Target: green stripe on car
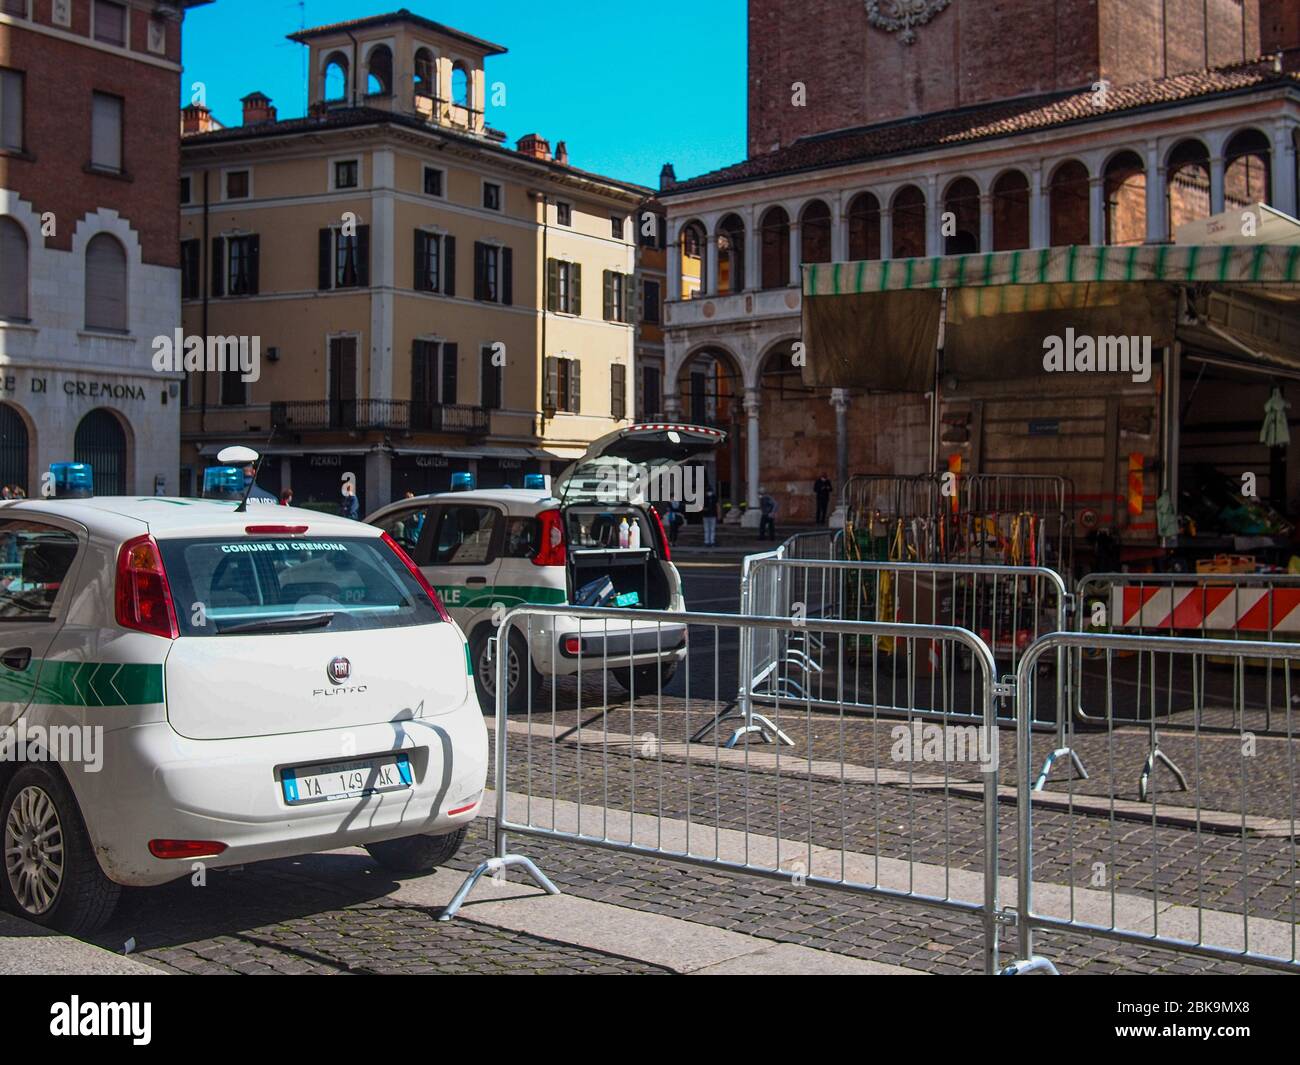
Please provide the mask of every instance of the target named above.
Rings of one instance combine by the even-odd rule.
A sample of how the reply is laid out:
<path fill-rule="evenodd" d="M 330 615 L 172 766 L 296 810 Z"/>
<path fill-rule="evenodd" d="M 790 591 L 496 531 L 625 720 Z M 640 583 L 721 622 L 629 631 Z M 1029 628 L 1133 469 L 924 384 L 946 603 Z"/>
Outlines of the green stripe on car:
<path fill-rule="evenodd" d="M 164 701 L 163 667 L 158 664 L 84 662 L 33 660 L 25 671 L 4 670 L 0 678 L 0 701 L 50 705 L 104 707 L 160 703 Z"/>

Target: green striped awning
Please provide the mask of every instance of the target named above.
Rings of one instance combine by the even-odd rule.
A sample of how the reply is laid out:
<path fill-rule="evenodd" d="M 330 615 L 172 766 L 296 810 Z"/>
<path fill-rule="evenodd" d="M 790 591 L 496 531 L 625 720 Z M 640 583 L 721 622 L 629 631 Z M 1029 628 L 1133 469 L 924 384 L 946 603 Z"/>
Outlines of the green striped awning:
<path fill-rule="evenodd" d="M 1300 245 L 1256 245 L 1180 246 L 1176 245 L 1102 246 L 1074 246 L 912 259 L 807 264 L 803 266 L 803 292 L 805 296 L 837 296 L 903 290 L 1094 282 L 1235 283 L 1273 285 L 1300 285 Z"/>

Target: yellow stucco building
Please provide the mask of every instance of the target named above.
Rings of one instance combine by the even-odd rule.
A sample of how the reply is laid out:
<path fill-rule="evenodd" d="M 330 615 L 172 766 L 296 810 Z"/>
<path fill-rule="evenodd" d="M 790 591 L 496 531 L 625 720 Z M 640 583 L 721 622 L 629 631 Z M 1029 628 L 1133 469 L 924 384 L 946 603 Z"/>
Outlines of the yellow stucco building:
<path fill-rule="evenodd" d="M 481 487 L 520 485 L 525 472 L 555 473 L 594 439 L 633 417 L 639 207 L 651 190 L 571 167 L 564 146 L 530 133 L 512 146 L 485 122 L 486 60 L 504 48 L 407 12 L 304 30 L 291 37 L 309 48 L 308 115 L 279 121 L 270 100 L 257 92 L 245 97 L 242 126 L 220 128 L 201 107 L 182 112 L 183 333 L 206 339 L 204 370 L 191 370 L 185 383 L 182 432 L 182 489 L 196 488 L 219 447 L 238 442 L 260 448 L 268 457 L 260 483 L 273 491 L 292 485 L 296 502 L 335 503 L 344 474 L 354 475 L 365 512 L 405 493 L 445 490 L 454 471 L 471 470 Z M 222 345 L 211 338 L 246 338 L 249 369 L 221 369 Z"/>

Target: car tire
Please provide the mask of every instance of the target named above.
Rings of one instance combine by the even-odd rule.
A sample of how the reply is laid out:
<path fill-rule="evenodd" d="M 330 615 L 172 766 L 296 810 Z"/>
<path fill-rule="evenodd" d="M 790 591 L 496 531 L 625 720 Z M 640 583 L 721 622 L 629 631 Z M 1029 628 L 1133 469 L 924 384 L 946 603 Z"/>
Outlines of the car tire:
<path fill-rule="evenodd" d="M 512 660 L 510 667 L 512 682 L 506 700 L 508 713 L 519 713 L 527 710 L 530 684 L 534 694 L 543 686 L 543 678 L 533 665 L 526 640 L 518 630 L 512 629 L 509 634 L 508 645 Z M 476 633 L 471 648 L 475 668 L 474 681 L 481 708 L 487 714 L 495 713 L 495 660 L 488 657 L 488 642 L 495 630 L 485 626 Z"/>
<path fill-rule="evenodd" d="M 0 802 L 0 838 L 3 850 L 3 866 L 0 870 L 0 903 L 9 911 L 33 923 L 72 935 L 86 935 L 105 925 L 111 917 L 121 894 L 120 886 L 107 878 L 101 869 L 72 791 L 59 772 L 44 765 L 27 765 L 12 777 Z M 10 853 L 14 847 L 37 847 L 28 855 Z M 38 867 L 44 875 L 38 879 L 32 875 Z M 58 877 L 51 888 L 49 877 Z M 34 868 L 33 856 L 41 863 Z"/>
<path fill-rule="evenodd" d="M 467 824 L 454 832 L 438 835 L 419 835 L 367 844 L 366 849 L 372 858 L 385 869 L 397 873 L 417 873 L 428 872 L 448 862 L 458 852 L 468 832 Z"/>
<path fill-rule="evenodd" d="M 666 665 L 655 664 L 627 669 L 614 669 L 610 671 L 617 683 L 630 694 L 659 694 L 669 685 L 677 670 L 677 662 Z"/>

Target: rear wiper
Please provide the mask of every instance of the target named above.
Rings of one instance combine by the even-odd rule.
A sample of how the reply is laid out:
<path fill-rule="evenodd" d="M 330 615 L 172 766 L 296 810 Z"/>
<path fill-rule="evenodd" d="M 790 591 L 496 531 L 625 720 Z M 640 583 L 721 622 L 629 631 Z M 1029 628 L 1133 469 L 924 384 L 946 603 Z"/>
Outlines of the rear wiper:
<path fill-rule="evenodd" d="M 234 624 L 218 624 L 217 631 L 222 634 L 231 633 L 244 633 L 277 631 L 281 632 L 298 631 L 325 627 L 329 625 L 335 616 L 335 612 L 326 612 L 313 614 L 295 615 L 277 618 L 268 618 Z"/>

